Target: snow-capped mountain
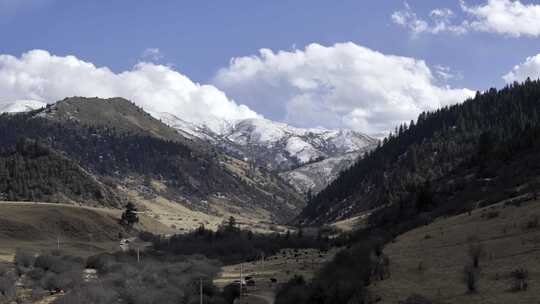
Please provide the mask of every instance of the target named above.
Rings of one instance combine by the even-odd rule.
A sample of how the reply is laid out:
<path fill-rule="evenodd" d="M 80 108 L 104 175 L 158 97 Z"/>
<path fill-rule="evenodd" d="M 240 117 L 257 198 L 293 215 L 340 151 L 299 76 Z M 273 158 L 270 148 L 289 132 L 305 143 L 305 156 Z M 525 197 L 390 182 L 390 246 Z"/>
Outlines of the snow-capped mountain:
<path fill-rule="evenodd" d="M 309 129 L 292 127 L 288 125 L 261 118 L 232 121 L 225 121 L 220 125 L 224 126 L 220 132 L 215 132 L 206 127 L 193 124 L 167 113 L 153 114 L 158 116 L 163 122 L 176 129 L 187 137 L 201 139 L 209 142 L 230 155 L 250 161 L 260 167 L 279 172 L 282 177 L 290 183 L 299 191 L 304 193 L 310 190 L 317 192 L 338 176 L 340 171 L 351 165 L 361 154 L 374 148 L 378 144 L 377 140 L 364 134 L 350 130 L 332 130 L 320 128 L 313 128 Z"/>
<path fill-rule="evenodd" d="M 372 147 L 369 147 L 363 151 L 354 152 L 335 157 L 331 157 L 318 162 L 311 163 L 289 171 L 279 173 L 279 175 L 296 189 L 299 193 L 308 193 L 310 190 L 312 194 L 316 194 L 337 178 L 340 172 L 348 168 L 366 151 Z"/>
<path fill-rule="evenodd" d="M 239 146 L 247 148 L 246 157 L 253 159 L 260 166 L 279 171 L 287 171 L 309 163 L 317 162 L 330 157 L 340 156 L 347 153 L 364 150 L 376 143 L 376 140 L 366 135 L 349 130 L 331 130 L 319 128 L 310 129 L 296 128 L 283 123 L 279 123 L 264 119 L 247 119 L 235 122 L 228 131 L 222 137 Z"/>
<path fill-rule="evenodd" d="M 379 143 L 376 139 L 361 133 L 350 130 L 332 130 L 320 128 L 299 128 L 262 118 L 255 118 L 229 121 L 223 120 L 214 122 L 211 127 L 194 123 L 185 118 L 181 118 L 169 113 L 159 112 L 150 112 L 150 114 L 176 130 L 187 138 L 205 141 L 225 153 L 271 171 L 277 172 L 300 192 L 311 190 L 315 193 L 319 191 L 336 177 L 340 171 L 351 165 L 361 154 L 374 148 Z M 44 107 L 46 103 L 30 100 L 21 100 L 16 102 L 0 103 L 0 112 L 24 112 Z"/>

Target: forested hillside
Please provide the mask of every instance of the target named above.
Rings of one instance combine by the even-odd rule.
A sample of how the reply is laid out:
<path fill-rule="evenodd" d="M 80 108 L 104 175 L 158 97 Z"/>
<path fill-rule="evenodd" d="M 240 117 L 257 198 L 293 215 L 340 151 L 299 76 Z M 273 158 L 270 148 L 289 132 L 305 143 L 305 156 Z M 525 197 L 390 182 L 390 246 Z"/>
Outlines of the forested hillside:
<path fill-rule="evenodd" d="M 122 205 L 121 197 L 96 180 L 75 163 L 34 140 L 21 139 L 14 145 L 7 145 L 0 147 L 0 200 L 17 201 L 38 201 L 59 202 L 84 201 L 88 205 L 103 205 L 111 207 L 118 207 Z"/>
<path fill-rule="evenodd" d="M 189 202 L 190 207 L 202 209 L 209 206 L 200 203 L 213 197 L 230 202 L 231 207 L 248 208 L 255 210 L 265 209 L 277 219 L 291 218 L 295 212 L 290 210 L 303 204 L 292 188 L 278 178 L 271 176 L 257 176 L 258 180 L 243 178 L 239 169 L 234 168 L 226 158 L 208 147 L 203 147 L 196 143 L 190 143 L 175 131 L 124 99 L 93 99 L 76 98 L 63 100 L 52 106 L 27 113 L 0 115 L 0 138 L 3 161 L 6 165 L 8 177 L 0 190 L 3 194 L 2 199 L 58 201 L 63 202 L 76 201 L 82 203 L 97 202 L 103 206 L 118 206 L 122 192 L 137 191 L 146 196 L 150 195 L 152 180 L 161 183 L 160 195 L 177 202 Z M 19 142 L 32 142 L 35 146 L 48 151 L 56 157 L 38 157 L 31 153 L 24 153 L 17 147 Z M 87 174 L 75 177 L 70 169 L 55 163 L 58 157 Z M 55 187 L 47 187 L 48 183 L 55 183 Z M 85 184 L 98 186 L 86 187 Z M 16 162 L 17 169 L 12 168 Z M 113 192 L 118 195 L 105 194 Z"/>
<path fill-rule="evenodd" d="M 400 126 L 384 140 L 381 145 L 340 175 L 338 179 L 312 199 L 299 218 L 303 223 L 322 223 L 344 218 L 385 205 L 371 220 L 391 221 L 424 212 L 448 213 L 466 209 L 477 204 L 488 204 L 509 196 L 517 196 L 527 192 L 531 188 L 536 188 L 536 178 L 540 173 L 540 82 L 528 80 L 522 84 L 516 83 L 500 90 L 492 89 L 460 104 L 446 107 L 433 112 L 422 113 L 417 120 Z"/>

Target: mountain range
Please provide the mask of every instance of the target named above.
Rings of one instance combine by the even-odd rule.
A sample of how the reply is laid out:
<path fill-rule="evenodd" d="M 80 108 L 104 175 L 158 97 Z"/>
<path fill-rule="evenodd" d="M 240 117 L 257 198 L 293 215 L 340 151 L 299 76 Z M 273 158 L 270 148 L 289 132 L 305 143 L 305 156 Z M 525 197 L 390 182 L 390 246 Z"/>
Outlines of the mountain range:
<path fill-rule="evenodd" d="M 205 141 L 227 154 L 279 174 L 299 191 L 305 194 L 309 191 L 318 192 L 337 176 L 339 172 L 353 163 L 357 158 L 377 145 L 378 140 L 364 134 L 350 130 L 332 130 L 321 128 L 315 128 L 307 129 L 294 127 L 262 118 L 256 118 L 222 122 L 223 128 L 217 132 L 207 127 L 193 124 L 167 113 L 152 113 L 168 125 L 176 129 L 186 137 Z"/>
<path fill-rule="evenodd" d="M 298 191 L 305 194 L 309 192 L 317 193 L 336 177 L 344 169 L 353 164 L 356 159 L 377 146 L 378 140 L 362 133 L 349 130 L 332 130 L 321 128 L 315 128 L 307 129 L 294 127 L 262 118 L 256 118 L 239 120 L 221 121 L 212 125 L 221 125 L 218 129 L 199 124 L 192 123 L 166 112 L 148 112 L 165 124 L 177 130 L 182 137 L 194 141 L 201 141 L 232 157 L 243 160 L 255 167 L 261 167 L 273 172 L 276 172 Z M 28 100 L 21 100 L 0 106 L 0 112 L 22 112 L 40 108 L 46 106 L 43 102 Z M 88 120 L 99 116 L 94 112 L 86 111 L 76 112 L 77 119 Z"/>
<path fill-rule="evenodd" d="M 165 202 L 178 204 L 194 212 L 192 227 L 201 223 L 216 225 L 220 218 L 233 215 L 246 222 L 284 223 L 296 216 L 304 206 L 305 195 L 318 192 L 338 175 L 340 170 L 347 168 L 363 153 L 373 148 L 378 141 L 366 135 L 348 130 L 302 129 L 260 118 L 226 122 L 219 133 L 205 126 L 193 124 L 167 113 L 148 113 L 129 101 L 121 98 L 106 99 L 73 97 L 48 105 L 36 101 L 23 100 L 0 106 L 2 131 L 0 139 L 5 144 L 1 152 L 0 181 L 0 198 L 7 200 L 35 200 L 114 207 L 121 207 L 127 200 L 134 200 L 143 208 L 159 214 Z M 70 172 L 52 170 L 59 165 Z"/>
<path fill-rule="evenodd" d="M 492 89 L 462 103 L 421 114 L 416 121 L 401 125 L 379 144 L 377 140 L 351 131 L 335 131 L 319 129 L 300 129 L 262 119 L 256 119 L 228 122 L 219 134 L 204 127 L 191 124 L 170 115 L 160 114 L 161 121 L 125 99 L 69 98 L 43 108 L 18 114 L 4 114 L 0 116 L 0 139 L 4 145 L 0 150 L 0 196 L 5 200 L 36 200 L 84 202 L 108 206 L 119 206 L 127 199 L 136 198 L 151 207 L 160 200 L 175 202 L 191 210 L 218 217 L 229 214 L 276 223 L 289 221 L 297 214 L 296 221 L 304 225 L 325 224 L 368 213 L 371 222 L 399 224 L 423 214 L 432 217 L 451 214 L 530 194 L 540 178 L 540 170 L 538 157 L 540 81 L 528 81 L 522 84 L 514 84 L 500 90 Z M 27 109 L 24 100 L 14 108 Z"/>
<path fill-rule="evenodd" d="M 120 208 L 128 201 L 133 201 L 156 216 L 173 217 L 187 228 L 203 224 L 216 225 L 223 218 L 231 215 L 254 222 L 285 222 L 299 212 L 304 205 L 303 197 L 276 174 L 260 168 L 251 168 L 246 162 L 233 158 L 218 151 L 213 147 L 185 137 L 127 100 L 120 98 L 105 99 L 76 97 L 68 98 L 36 110 L 14 114 L 7 113 L 0 115 L 0 143 L 0 195 L 4 200 L 62 202 L 67 203 Z M 180 214 L 191 214 L 188 224 L 185 216 L 180 220 Z M 170 205 L 182 206 L 181 212 Z"/>

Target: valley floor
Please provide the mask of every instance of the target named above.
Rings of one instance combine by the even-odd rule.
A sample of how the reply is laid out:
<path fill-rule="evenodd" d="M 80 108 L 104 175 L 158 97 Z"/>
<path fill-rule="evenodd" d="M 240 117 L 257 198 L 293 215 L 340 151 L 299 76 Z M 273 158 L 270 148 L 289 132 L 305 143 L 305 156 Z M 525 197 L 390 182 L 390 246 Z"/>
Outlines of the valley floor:
<path fill-rule="evenodd" d="M 372 283 L 370 289 L 372 293 L 381 297 L 381 303 L 397 303 L 404 300 L 412 294 L 418 294 L 431 300 L 435 303 L 538 303 L 540 296 L 540 229 L 539 225 L 540 209 L 540 201 L 530 201 L 522 204 L 515 204 L 504 202 L 494 206 L 476 210 L 471 213 L 438 220 L 429 225 L 415 229 L 398 237 L 394 242 L 386 246 L 384 252 L 389 256 L 391 277 L 387 280 Z M 478 284 L 479 291 L 474 294 L 468 294 L 464 279 L 464 268 L 471 259 L 468 253 L 471 244 L 480 244 L 485 251 L 480 260 L 481 269 Z M 513 279 L 510 273 L 521 268 L 527 270 L 529 275 L 528 290 L 517 292 L 512 290 Z"/>
<path fill-rule="evenodd" d="M 242 271 L 243 276 L 252 276 L 256 285 L 247 287 L 247 294 L 236 303 L 248 303 L 255 304 L 259 303 L 270 304 L 274 303 L 274 298 L 279 284 L 287 282 L 296 275 L 301 275 L 307 280 L 311 280 L 316 272 L 327 262 L 329 262 L 340 249 L 332 249 L 327 252 L 320 252 L 314 249 L 303 249 L 295 250 L 288 249 L 280 251 L 276 256 L 266 257 L 264 261 L 261 260 L 257 261 L 225 266 L 219 276 L 214 282 L 218 286 L 222 288 L 235 280 L 240 278 L 240 272 Z M 274 284 L 270 279 L 275 279 Z"/>

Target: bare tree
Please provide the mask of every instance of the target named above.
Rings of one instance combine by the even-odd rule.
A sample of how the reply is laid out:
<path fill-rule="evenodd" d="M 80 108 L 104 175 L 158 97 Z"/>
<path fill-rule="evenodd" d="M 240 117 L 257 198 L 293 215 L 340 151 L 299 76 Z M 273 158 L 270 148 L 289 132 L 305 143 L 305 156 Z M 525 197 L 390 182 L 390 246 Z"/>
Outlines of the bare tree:
<path fill-rule="evenodd" d="M 464 267 L 463 274 L 463 280 L 467 287 L 467 292 L 470 293 L 476 293 L 478 290 L 478 285 L 480 274 L 480 268 L 473 267 L 472 265 L 468 265 Z"/>
<path fill-rule="evenodd" d="M 486 255 L 486 251 L 482 243 L 478 242 L 469 244 L 468 253 L 470 260 L 464 268 L 463 273 L 464 277 L 463 278 L 466 285 L 468 293 L 476 293 L 478 290 L 478 284 L 480 277 L 481 272 L 480 261 Z"/>

